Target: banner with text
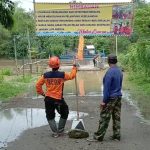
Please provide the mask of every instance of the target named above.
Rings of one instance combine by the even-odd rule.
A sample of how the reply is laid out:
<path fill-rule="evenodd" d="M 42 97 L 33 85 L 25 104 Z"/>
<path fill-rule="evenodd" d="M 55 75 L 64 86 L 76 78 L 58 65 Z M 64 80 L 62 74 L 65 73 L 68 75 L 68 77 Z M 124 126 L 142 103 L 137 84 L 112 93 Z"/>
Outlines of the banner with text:
<path fill-rule="evenodd" d="M 35 7 L 36 29 L 36 34 L 39 36 L 94 36 L 112 36 L 116 35 L 123 36 L 130 36 L 132 32 L 133 9 L 133 7 L 132 3 L 110 4 L 88 3 L 35 3 Z"/>

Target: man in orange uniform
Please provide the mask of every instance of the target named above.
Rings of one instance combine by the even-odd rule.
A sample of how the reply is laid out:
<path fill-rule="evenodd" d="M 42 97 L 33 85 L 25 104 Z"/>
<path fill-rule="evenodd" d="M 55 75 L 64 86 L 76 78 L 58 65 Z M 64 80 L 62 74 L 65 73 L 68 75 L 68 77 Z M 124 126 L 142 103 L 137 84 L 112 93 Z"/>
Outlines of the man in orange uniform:
<path fill-rule="evenodd" d="M 76 65 L 74 63 L 73 66 L 72 71 L 69 73 L 62 72 L 58 71 L 58 70 L 60 66 L 60 61 L 58 57 L 54 56 L 50 58 L 49 63 L 49 67 L 53 68 L 52 69 L 52 71 L 47 72 L 42 75 L 39 79 L 36 84 L 36 90 L 38 94 L 45 96 L 45 100 L 44 98 L 45 103 L 46 117 L 51 129 L 53 132 L 52 136 L 55 137 L 57 137 L 63 133 L 66 122 L 68 117 L 69 111 L 68 106 L 65 101 L 63 97 L 63 93 L 64 83 L 65 81 L 74 79 L 76 75 L 77 71 Z M 57 127 L 55 120 L 55 108 L 60 115 L 60 119 Z M 46 91 L 44 92 L 42 88 L 42 87 L 45 83 L 46 87 Z"/>

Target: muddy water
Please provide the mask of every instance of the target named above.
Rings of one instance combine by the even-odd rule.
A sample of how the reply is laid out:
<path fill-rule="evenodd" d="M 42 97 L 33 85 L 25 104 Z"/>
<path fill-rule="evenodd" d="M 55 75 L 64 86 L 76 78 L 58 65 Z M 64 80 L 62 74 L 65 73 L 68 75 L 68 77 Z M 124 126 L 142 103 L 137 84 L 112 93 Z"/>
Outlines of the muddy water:
<path fill-rule="evenodd" d="M 77 94 L 79 96 L 102 96 L 102 80 L 105 72 L 103 71 L 79 71 L 77 75 L 76 82 L 74 81 L 76 80 L 70 80 L 65 82 L 64 87 L 64 96 L 75 96 Z M 41 98 L 42 98 L 41 96 L 37 96 L 35 89 L 36 88 L 32 86 L 28 89 L 30 93 L 32 91 L 31 95 L 32 97 L 32 99 Z M 76 90 L 76 86 L 77 84 L 77 88 Z M 36 81 L 35 79 L 34 83 Z M 29 95 L 25 96 L 28 97 L 28 96 Z"/>
<path fill-rule="evenodd" d="M 103 91 L 102 83 L 103 77 L 105 73 L 105 71 L 79 71 L 77 75 L 77 94 L 80 96 L 102 96 L 102 89 Z M 129 101 L 128 102 L 128 103 L 136 108 L 137 112 L 136 111 L 136 116 L 140 117 L 141 119 L 149 122 L 150 120 L 150 104 L 149 97 L 145 97 L 141 95 L 141 98 L 137 99 L 134 96 L 130 91 L 123 90 L 123 100 Z M 73 80 L 65 82 L 64 91 L 64 95 L 67 96 L 75 96 L 76 94 L 76 84 L 75 80 Z M 32 97 L 34 99 L 38 98 L 37 97 L 35 93 L 35 89 L 33 90 L 33 89 L 29 91 L 33 91 L 34 91 Z"/>
<path fill-rule="evenodd" d="M 65 82 L 64 91 L 64 95 L 75 95 L 76 93 L 76 83 L 77 85 L 77 94 L 80 96 L 91 96 L 89 95 L 96 96 L 102 96 L 102 80 L 104 73 L 103 71 L 79 71 L 77 75 L 77 82 L 74 81 L 76 80 L 73 80 Z"/>
<path fill-rule="evenodd" d="M 25 130 L 32 128 L 43 126 L 48 124 L 45 115 L 45 109 L 26 108 L 10 108 L 12 109 L 7 109 L 0 112 L 0 149 L 6 147 L 7 147 L 7 143 L 14 140 Z M 68 118 L 68 120 L 72 120 L 77 118 L 77 115 L 75 111 L 70 111 Z M 79 113 L 80 117 L 83 117 L 89 115 L 86 113 L 81 112 Z M 59 119 L 59 115 L 57 112 L 56 114 L 56 121 L 57 123 Z"/>

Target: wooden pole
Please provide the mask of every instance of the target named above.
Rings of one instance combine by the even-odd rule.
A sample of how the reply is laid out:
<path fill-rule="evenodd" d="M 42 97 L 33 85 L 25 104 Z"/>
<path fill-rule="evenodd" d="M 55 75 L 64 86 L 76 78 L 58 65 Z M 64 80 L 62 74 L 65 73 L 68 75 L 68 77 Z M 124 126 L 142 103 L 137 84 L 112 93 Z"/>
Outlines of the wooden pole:
<path fill-rule="evenodd" d="M 79 120 L 79 105 L 78 98 L 78 94 L 77 81 L 77 77 L 75 77 L 75 83 L 76 95 L 76 102 L 77 114 L 77 120 Z"/>
<path fill-rule="evenodd" d="M 78 94 L 77 81 L 77 77 L 75 77 L 75 83 L 76 97 L 76 101 L 77 115 L 77 120 L 79 120 L 79 105 L 78 98 Z M 77 64 L 77 61 L 75 57 L 74 59 L 74 63 Z"/>

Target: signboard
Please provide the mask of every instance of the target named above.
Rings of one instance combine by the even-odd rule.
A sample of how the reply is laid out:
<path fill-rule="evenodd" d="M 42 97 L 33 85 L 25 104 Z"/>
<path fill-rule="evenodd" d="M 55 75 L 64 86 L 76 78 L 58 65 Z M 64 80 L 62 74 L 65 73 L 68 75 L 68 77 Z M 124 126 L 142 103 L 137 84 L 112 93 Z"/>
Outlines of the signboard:
<path fill-rule="evenodd" d="M 109 4 L 91 3 L 35 3 L 35 7 L 36 29 L 36 34 L 39 36 L 94 36 L 112 36 L 116 35 L 125 36 L 130 36 L 132 31 L 133 8 L 133 7 L 132 3 Z"/>

